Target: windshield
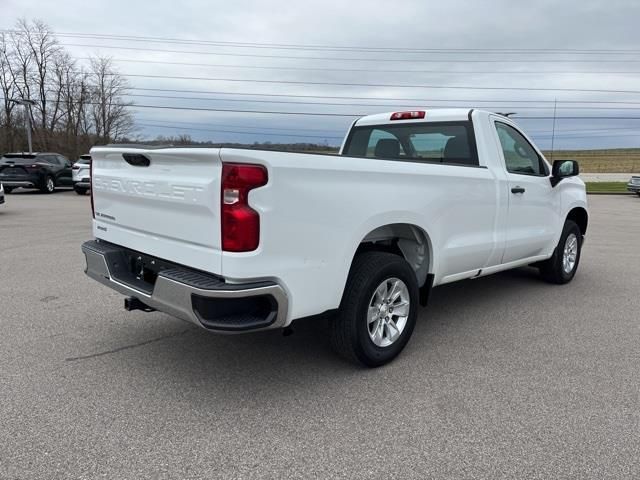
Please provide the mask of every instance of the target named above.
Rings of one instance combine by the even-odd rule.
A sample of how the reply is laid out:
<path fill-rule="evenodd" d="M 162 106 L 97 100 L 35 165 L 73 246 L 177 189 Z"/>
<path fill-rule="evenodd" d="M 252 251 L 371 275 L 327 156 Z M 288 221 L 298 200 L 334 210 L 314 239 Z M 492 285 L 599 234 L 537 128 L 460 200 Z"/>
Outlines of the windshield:
<path fill-rule="evenodd" d="M 470 165 L 478 165 L 477 156 L 469 122 L 432 122 L 428 123 L 415 123 L 400 125 L 387 124 L 383 125 L 354 127 L 345 146 L 343 155 L 373 158 L 419 160 Z"/>

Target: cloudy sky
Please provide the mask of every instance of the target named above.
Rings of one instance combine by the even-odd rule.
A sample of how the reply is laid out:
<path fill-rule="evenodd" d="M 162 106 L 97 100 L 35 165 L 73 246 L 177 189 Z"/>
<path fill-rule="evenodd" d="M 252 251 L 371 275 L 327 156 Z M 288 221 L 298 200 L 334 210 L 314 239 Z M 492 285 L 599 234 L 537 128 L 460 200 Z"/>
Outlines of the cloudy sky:
<path fill-rule="evenodd" d="M 448 1 L 419 0 L 315 1 L 107 0 L 0 0 L 0 29 L 10 29 L 19 17 L 43 19 L 59 36 L 60 43 L 82 63 L 91 55 L 111 55 L 119 71 L 127 76 L 140 136 L 188 134 L 197 140 L 232 141 L 310 141 L 337 144 L 356 115 L 417 107 L 462 106 L 517 113 L 518 121 L 544 149 L 550 146 L 554 104 L 557 100 L 556 148 L 640 147 L 640 2 L 636 0 L 543 0 L 524 2 L 510 0 Z M 175 109 L 152 108 L 148 106 L 180 107 Z"/>

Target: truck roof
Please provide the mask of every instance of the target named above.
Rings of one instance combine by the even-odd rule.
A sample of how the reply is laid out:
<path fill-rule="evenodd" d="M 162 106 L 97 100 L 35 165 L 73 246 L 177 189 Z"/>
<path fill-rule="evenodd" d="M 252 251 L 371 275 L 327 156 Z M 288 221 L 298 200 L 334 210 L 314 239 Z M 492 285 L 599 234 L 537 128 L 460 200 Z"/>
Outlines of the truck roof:
<path fill-rule="evenodd" d="M 394 112 L 388 112 L 377 114 L 369 115 L 362 117 L 355 122 L 354 126 L 389 124 L 421 123 L 433 121 L 433 122 L 456 121 L 464 121 L 469 119 L 469 114 L 474 109 L 466 108 L 417 108 L 410 110 L 398 110 Z M 425 112 L 424 118 L 396 120 L 391 120 L 392 114 L 399 112 L 417 112 Z"/>

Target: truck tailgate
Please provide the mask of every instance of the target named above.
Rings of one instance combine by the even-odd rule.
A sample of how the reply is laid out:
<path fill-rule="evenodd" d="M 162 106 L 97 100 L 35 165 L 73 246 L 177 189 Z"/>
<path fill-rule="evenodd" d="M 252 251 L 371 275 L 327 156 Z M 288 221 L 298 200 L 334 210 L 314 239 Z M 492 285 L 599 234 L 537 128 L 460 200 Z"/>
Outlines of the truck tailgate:
<path fill-rule="evenodd" d="M 91 150 L 94 211 L 94 235 L 98 238 L 154 256 L 221 275 L 220 189 L 221 169 L 219 149 L 187 149 L 173 148 L 153 149 L 96 147 Z"/>

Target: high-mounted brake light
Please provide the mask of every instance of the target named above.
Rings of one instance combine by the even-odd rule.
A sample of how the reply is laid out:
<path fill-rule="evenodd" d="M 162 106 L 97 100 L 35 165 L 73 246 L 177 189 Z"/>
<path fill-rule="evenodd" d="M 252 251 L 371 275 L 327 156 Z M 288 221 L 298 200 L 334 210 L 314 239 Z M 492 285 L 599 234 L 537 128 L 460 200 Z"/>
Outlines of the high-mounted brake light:
<path fill-rule="evenodd" d="M 222 171 L 221 202 L 221 223 L 222 251 L 241 252 L 253 251 L 258 247 L 260 235 L 260 221 L 259 214 L 248 205 L 248 197 L 251 190 L 265 185 L 269 179 L 266 168 L 260 165 L 246 164 L 224 163 Z"/>
<path fill-rule="evenodd" d="M 426 111 L 408 111 L 406 112 L 396 112 L 391 115 L 390 120 L 398 120 L 419 119 L 423 119 L 426 115 Z"/>

